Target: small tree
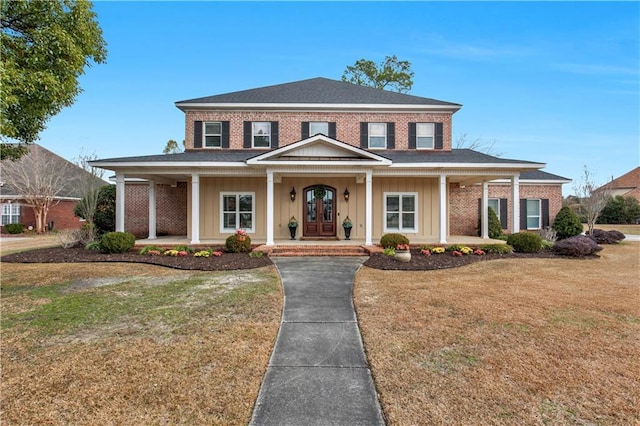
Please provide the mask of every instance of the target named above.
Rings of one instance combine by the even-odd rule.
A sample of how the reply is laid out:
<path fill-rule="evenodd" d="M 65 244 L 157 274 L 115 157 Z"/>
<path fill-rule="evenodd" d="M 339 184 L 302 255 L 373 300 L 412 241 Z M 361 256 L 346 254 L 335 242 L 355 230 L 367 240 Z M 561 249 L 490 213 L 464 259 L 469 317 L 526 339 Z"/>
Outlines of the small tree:
<path fill-rule="evenodd" d="M 578 235 L 580 235 L 583 231 L 582 224 L 577 214 L 567 206 L 560 209 L 554 220 L 552 227 L 556 234 L 558 239 L 563 239 Z"/>
<path fill-rule="evenodd" d="M 576 182 L 574 186 L 574 191 L 580 202 L 580 210 L 585 216 L 589 232 L 590 234 L 593 230 L 596 222 L 600 213 L 606 204 L 609 197 L 605 187 L 598 190 L 599 186 L 594 181 L 590 171 L 585 164 L 583 171 L 583 175 L 580 181 Z"/>
<path fill-rule="evenodd" d="M 170 139 L 167 143 L 164 149 L 163 150 L 163 154 L 171 154 L 178 153 L 182 152 L 181 149 L 178 144 L 177 141 Z M 184 139 L 183 141 L 183 147 L 184 145 Z"/>
<path fill-rule="evenodd" d="M 98 194 L 98 198 L 96 210 L 94 217 L 94 223 L 99 234 L 102 234 L 115 231 L 115 215 L 116 185 L 106 185 L 101 188 Z"/>
<path fill-rule="evenodd" d="M 65 161 L 55 161 L 39 145 L 31 145 L 28 153 L 16 161 L 5 160 L 2 164 L 2 177 L 21 197 L 26 205 L 32 208 L 36 222 L 36 233 L 44 233 L 47 225 L 47 216 L 50 208 L 60 202 L 58 195 L 67 188 L 70 183 L 68 179 L 70 165 Z"/>
<path fill-rule="evenodd" d="M 614 196 L 616 197 L 610 198 L 598 217 L 597 223 L 608 224 L 634 224 L 640 217 L 640 204 L 637 199 L 632 197 Z"/>
<path fill-rule="evenodd" d="M 488 234 L 489 238 L 496 239 L 503 236 L 503 232 L 500 220 L 495 212 L 492 207 L 488 206 Z M 481 236 L 482 232 L 482 216 L 480 216 L 478 220 L 478 236 Z"/>
<path fill-rule="evenodd" d="M 86 225 L 84 228 L 86 233 L 86 242 L 95 241 L 97 232 L 94 222 L 94 216 L 97 209 L 99 190 L 104 184 L 102 178 L 104 174 L 104 170 L 90 165 L 90 161 L 98 159 L 95 154 L 92 155 L 80 154 L 76 162 L 79 167 L 83 169 L 86 173 L 81 176 L 79 186 L 82 190 L 82 194 L 83 198 L 78 202 L 74 210 L 74 214 L 86 220 Z"/>
<path fill-rule="evenodd" d="M 377 65 L 372 60 L 361 59 L 355 62 L 354 66 L 348 66 L 344 72 L 342 77 L 342 81 L 348 82 L 360 85 L 383 89 L 389 86 L 395 91 L 402 93 L 409 93 L 413 84 L 413 79 L 414 74 L 411 70 L 411 63 L 408 61 L 399 61 L 396 55 L 391 56 L 386 56 L 384 61 Z"/>

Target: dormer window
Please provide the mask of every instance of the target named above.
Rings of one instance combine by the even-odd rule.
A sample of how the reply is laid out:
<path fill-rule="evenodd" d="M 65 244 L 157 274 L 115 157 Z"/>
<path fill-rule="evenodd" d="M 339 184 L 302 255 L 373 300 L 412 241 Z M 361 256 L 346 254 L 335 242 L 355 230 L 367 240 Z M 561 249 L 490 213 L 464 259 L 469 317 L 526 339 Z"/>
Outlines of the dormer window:
<path fill-rule="evenodd" d="M 252 122 L 252 139 L 254 148 L 269 148 L 271 145 L 271 122 Z"/>

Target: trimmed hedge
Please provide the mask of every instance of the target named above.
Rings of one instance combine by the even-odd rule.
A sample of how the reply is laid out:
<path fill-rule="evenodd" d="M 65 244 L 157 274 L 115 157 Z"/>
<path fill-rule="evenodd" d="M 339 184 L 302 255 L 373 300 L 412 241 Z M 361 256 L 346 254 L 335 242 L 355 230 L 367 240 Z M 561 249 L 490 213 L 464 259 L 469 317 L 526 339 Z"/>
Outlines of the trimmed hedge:
<path fill-rule="evenodd" d="M 586 232 L 586 235 L 593 238 L 597 244 L 616 244 L 621 241 L 626 237 L 620 232 L 615 230 L 609 231 L 598 229 L 593 229 L 593 233 Z"/>
<path fill-rule="evenodd" d="M 577 214 L 571 209 L 565 206 L 560 209 L 554 220 L 552 227 L 556 232 L 557 237 L 559 240 L 579 235 L 583 232 L 583 227 Z"/>
<path fill-rule="evenodd" d="M 233 234 L 226 239 L 225 244 L 227 251 L 232 253 L 251 252 L 251 238 L 246 235 L 244 241 L 238 241 L 238 234 Z"/>
<path fill-rule="evenodd" d="M 12 224 L 7 224 L 3 226 L 4 230 L 9 234 L 18 234 L 23 233 L 25 228 L 24 224 L 20 223 L 10 223 Z"/>
<path fill-rule="evenodd" d="M 553 250 L 557 253 L 563 255 L 577 257 L 582 257 L 594 255 L 598 252 L 602 250 L 602 247 L 597 244 L 591 237 L 579 235 L 561 240 L 555 243 Z"/>
<path fill-rule="evenodd" d="M 133 234 L 126 232 L 111 232 L 104 234 L 100 241 L 100 249 L 105 253 L 125 253 L 129 251 L 134 247 L 135 243 L 135 237 Z"/>
<path fill-rule="evenodd" d="M 409 239 L 405 236 L 401 234 L 395 233 L 390 233 L 382 236 L 380 240 L 380 243 L 383 248 L 396 248 L 398 244 L 410 244 Z"/>
<path fill-rule="evenodd" d="M 520 233 L 510 234 L 507 240 L 507 244 L 513 247 L 514 251 L 524 253 L 536 253 L 542 250 L 542 239 L 539 234 L 530 232 L 518 232 Z"/>

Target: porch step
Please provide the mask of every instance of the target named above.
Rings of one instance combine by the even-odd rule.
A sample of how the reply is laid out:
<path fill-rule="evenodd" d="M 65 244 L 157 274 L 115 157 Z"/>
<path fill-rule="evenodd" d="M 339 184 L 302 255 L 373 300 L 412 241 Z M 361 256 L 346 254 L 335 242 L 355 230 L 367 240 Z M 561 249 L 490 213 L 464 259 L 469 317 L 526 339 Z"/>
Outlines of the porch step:
<path fill-rule="evenodd" d="M 312 245 L 302 245 L 298 246 L 289 246 L 269 247 L 268 249 L 264 250 L 263 246 L 256 249 L 260 251 L 265 251 L 269 256 L 276 257 L 310 256 L 368 256 L 370 253 L 368 249 L 360 246 L 344 246 Z"/>

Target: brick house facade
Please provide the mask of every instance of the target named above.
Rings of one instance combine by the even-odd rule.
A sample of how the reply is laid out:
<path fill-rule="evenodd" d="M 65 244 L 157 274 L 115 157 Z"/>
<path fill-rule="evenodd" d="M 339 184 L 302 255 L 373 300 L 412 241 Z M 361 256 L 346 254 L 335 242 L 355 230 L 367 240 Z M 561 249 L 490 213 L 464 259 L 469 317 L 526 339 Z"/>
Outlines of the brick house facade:
<path fill-rule="evenodd" d="M 552 221 L 562 202 L 561 187 L 570 180 L 542 171 L 543 163 L 499 158 L 466 149 L 452 149 L 453 115 L 462 105 L 432 99 L 391 92 L 320 78 L 295 82 L 177 102 L 176 106 L 185 113 L 185 153 L 97 160 L 94 165 L 115 171 L 117 191 L 116 227 L 152 239 L 164 234 L 185 235 L 193 243 L 222 241 L 238 228 L 246 229 L 254 241 L 274 245 L 276 241 L 289 238 L 288 223 L 292 217 L 301 223 L 298 238 L 321 239 L 345 238 L 340 225 L 347 217 L 354 223 L 351 238 L 369 245 L 388 232 L 404 233 L 414 242 L 446 241 L 451 235 L 477 235 L 479 218 L 486 224 L 487 218 L 480 206 L 494 204 L 499 211 L 504 228 L 510 232 L 543 227 Z M 484 224 L 479 231 L 483 237 L 488 237 Z"/>

